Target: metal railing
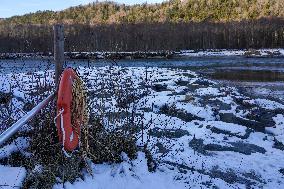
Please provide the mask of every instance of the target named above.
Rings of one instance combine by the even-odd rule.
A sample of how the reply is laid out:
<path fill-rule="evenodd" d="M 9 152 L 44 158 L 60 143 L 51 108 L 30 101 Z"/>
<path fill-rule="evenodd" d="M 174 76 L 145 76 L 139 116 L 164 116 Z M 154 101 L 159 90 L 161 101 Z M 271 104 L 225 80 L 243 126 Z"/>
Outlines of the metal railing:
<path fill-rule="evenodd" d="M 0 147 L 11 137 L 24 125 L 33 117 L 43 108 L 54 98 L 55 94 L 53 93 L 50 95 L 44 100 L 36 106 L 24 116 L 0 135 Z"/>
<path fill-rule="evenodd" d="M 53 30 L 54 28 L 54 51 L 55 71 L 55 87 L 57 88 L 59 82 L 59 78 L 62 72 L 64 60 L 64 29 L 63 25 L 59 24 L 55 24 Z M 42 109 L 54 98 L 55 94 L 56 93 L 53 93 L 50 95 L 44 100 L 35 107 L 19 120 L 0 135 L 0 147 L 12 136 L 25 124 L 32 118 Z"/>

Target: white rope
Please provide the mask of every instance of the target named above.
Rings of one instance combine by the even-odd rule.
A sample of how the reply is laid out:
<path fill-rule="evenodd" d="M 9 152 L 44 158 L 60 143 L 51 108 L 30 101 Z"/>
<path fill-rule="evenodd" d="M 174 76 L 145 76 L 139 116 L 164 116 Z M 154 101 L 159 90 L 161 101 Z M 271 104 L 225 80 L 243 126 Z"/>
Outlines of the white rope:
<path fill-rule="evenodd" d="M 62 113 L 63 115 L 64 109 L 63 108 L 62 108 L 54 119 L 54 123 L 56 124 L 56 120 Z"/>
<path fill-rule="evenodd" d="M 60 127 L 62 132 L 63 138 L 63 145 L 62 150 L 65 156 L 69 158 L 72 156 L 68 154 L 64 148 L 65 140 L 66 139 L 65 134 L 64 126 L 63 115 L 64 109 L 62 108 L 54 119 L 55 124 L 56 124 L 56 120 L 60 115 Z"/>

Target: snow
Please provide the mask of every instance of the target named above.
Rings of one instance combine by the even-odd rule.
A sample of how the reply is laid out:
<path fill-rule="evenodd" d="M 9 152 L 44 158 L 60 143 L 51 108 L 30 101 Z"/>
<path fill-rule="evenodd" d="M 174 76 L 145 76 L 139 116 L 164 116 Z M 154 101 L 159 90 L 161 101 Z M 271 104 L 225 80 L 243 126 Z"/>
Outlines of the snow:
<path fill-rule="evenodd" d="M 209 88 L 200 88 L 196 90 L 196 93 L 201 96 L 209 95 L 213 95 L 216 96 L 221 95 L 221 91 L 220 93 L 219 89 L 211 87 L 207 87 Z"/>
<path fill-rule="evenodd" d="M 284 105 L 280 103 L 270 100 L 266 99 L 255 99 L 251 100 L 247 100 L 245 101 L 251 104 L 255 104 L 261 107 L 269 110 L 280 109 L 284 109 Z"/>
<path fill-rule="evenodd" d="M 284 49 L 261 49 L 249 50 L 243 49 L 245 50 L 241 50 L 235 49 L 237 50 L 219 49 L 208 49 L 206 50 L 201 50 L 197 51 L 193 50 L 182 50 L 180 54 L 178 55 L 182 56 L 193 57 L 213 56 L 245 56 L 247 52 L 248 53 L 253 52 L 252 56 L 258 57 L 262 57 L 269 56 L 272 54 L 274 54 L 274 56 L 284 56 Z M 275 54 L 280 54 L 278 55 Z"/>
<path fill-rule="evenodd" d="M 73 183 L 65 183 L 64 187 L 76 189 L 83 188 L 116 188 L 120 189 L 138 188 L 170 188 L 215 188 L 284 188 L 284 179 L 279 170 L 284 167 L 284 155 L 282 150 L 274 148 L 274 137 L 278 140 L 284 142 L 284 114 L 278 114 L 272 117 L 275 123 L 274 127 L 266 127 L 266 132 L 256 132 L 243 125 L 221 121 L 219 113 L 231 113 L 237 117 L 249 120 L 246 116 L 253 110 L 249 108 L 245 109 L 239 103 L 239 99 L 246 99 L 243 101 L 254 105 L 253 108 L 263 108 L 272 113 L 276 109 L 284 109 L 284 104 L 266 99 L 255 99 L 241 94 L 236 87 L 225 87 L 216 82 L 211 82 L 206 86 L 200 86 L 196 84 L 192 87 L 194 82 L 205 79 L 190 70 L 151 67 L 147 69 L 149 82 L 144 81 L 146 67 L 131 67 L 125 68 L 104 66 L 106 67 L 79 67 L 77 71 L 82 76 L 86 75 L 85 80 L 89 87 L 89 91 L 95 93 L 103 89 L 99 83 L 108 83 L 110 78 L 116 77 L 117 81 L 122 83 L 131 79 L 130 86 L 134 88 L 133 94 L 147 93 L 136 101 L 137 111 L 141 112 L 144 124 L 151 123 L 142 136 L 136 143 L 143 146 L 148 140 L 148 147 L 157 163 L 157 170 L 153 172 L 148 172 L 147 161 L 144 153 L 139 152 L 136 160 L 130 160 L 122 153 L 124 161 L 118 164 L 92 164 L 93 178 L 85 171 L 83 180 L 79 178 Z M 34 84 L 27 82 L 33 79 L 26 74 L 20 72 L 17 76 L 22 87 L 14 86 L 13 95 L 23 97 L 25 102 L 34 97 L 27 95 L 26 90 L 33 90 Z M 25 149 L 28 145 L 28 138 L 19 138 L 10 144 L 0 149 L 0 159 L 7 157 L 18 150 L 17 146 L 21 145 L 21 149 Z M 116 100 L 110 95 L 105 102 L 95 95 L 93 95 L 90 103 L 106 103 L 106 111 L 112 112 L 119 111 Z M 10 171 L 9 175 L 3 174 L 11 167 L 0 166 L 0 174 L 5 176 L 0 178 L 0 183 L 7 180 L 19 174 L 15 171 Z M 164 114 L 161 109 L 164 105 L 173 106 L 180 115 Z M 195 148 L 189 144 L 194 138 L 201 141 L 204 148 L 203 151 Z M 158 132 L 171 132 L 173 137 L 154 135 L 149 132 L 158 128 Z M 20 184 L 25 176 L 23 167 L 14 169 L 21 172 Z M 123 123 L 110 123 L 105 119 L 106 127 L 118 126 Z M 1 78 L 8 78 L 5 82 L 10 83 L 11 75 L 7 74 Z M 105 92 L 110 93 L 118 88 L 105 89 Z M 62 184 L 55 184 L 54 189 L 63 188 Z M 52 70 L 47 82 L 52 84 Z M 165 86 L 158 90 L 151 86 L 160 85 Z M 38 165 L 33 171 L 41 171 L 41 165 Z M 166 153 L 161 151 L 161 145 L 165 148 Z M 21 109 L 23 105 L 19 102 L 17 107 Z M 38 76 L 43 76 L 44 72 L 38 72 Z M 91 110 L 98 112 L 95 106 Z M 230 107 L 224 110 L 223 106 Z M 124 73 L 119 75 L 118 71 Z M 221 103 L 220 107 L 215 106 Z M 5 81 L 0 79 L 0 83 Z M 5 84 L 6 88 L 10 85 Z M 0 91 L 7 90 L 3 88 Z M 249 129 L 251 133 L 247 133 Z"/>
<path fill-rule="evenodd" d="M 0 165 L 0 188 L 7 189 L 19 188 L 22 186 L 22 182 L 23 182 L 26 176 L 27 170 L 26 172 L 25 168 L 19 167 L 12 167 L 4 166 Z"/>
<path fill-rule="evenodd" d="M 181 56 L 199 57 L 204 56 L 240 56 L 244 55 L 245 51 L 243 50 L 231 50 L 221 49 L 217 51 L 216 50 L 212 50 L 208 49 L 210 50 L 199 51 L 189 50 L 185 50 L 181 51 Z"/>
<path fill-rule="evenodd" d="M 139 189 L 145 189 L 143 188 L 155 189 L 159 188 L 164 189 L 169 189 L 182 188 L 185 186 L 181 183 L 177 182 L 172 182 L 173 178 L 171 174 L 167 174 L 167 172 L 160 172 L 152 173 L 148 172 L 147 162 L 144 153 L 138 152 L 138 158 L 132 162 L 126 161 L 120 164 L 110 165 L 104 164 L 100 165 L 92 164 L 94 174 L 93 178 L 88 175 L 84 177 L 84 182 L 78 181 L 72 184 L 70 183 L 66 183 L 65 186 L 66 189 L 75 189 L 79 188 L 94 189 L 102 189 L 100 188 L 109 189 L 115 188 L 118 189 L 132 188 Z M 62 185 L 57 185 L 52 189 L 59 189 L 63 188 Z"/>
<path fill-rule="evenodd" d="M 227 123 L 220 121 L 208 121 L 207 123 L 211 126 L 212 126 L 221 130 L 227 131 L 231 133 L 236 134 L 244 135 L 246 134 L 246 130 L 247 128 L 243 126 L 236 124 L 231 123 Z"/>
<path fill-rule="evenodd" d="M 21 152 L 29 146 L 29 142 L 27 138 L 21 137 L 19 137 L 10 144 L 7 145 L 1 148 L 0 149 L 0 159 L 2 158 L 9 157 L 12 153 L 16 152 L 21 151 Z"/>
<path fill-rule="evenodd" d="M 226 96 L 222 97 L 218 97 L 211 99 L 214 100 L 218 100 L 226 104 L 233 104 L 234 102 L 233 98 L 230 96 Z"/>
<path fill-rule="evenodd" d="M 273 134 L 277 140 L 283 143 L 284 143 L 284 115 L 280 114 L 277 114 L 274 118 L 273 116 L 274 123 L 275 121 L 275 126 L 273 127 L 268 127 L 267 126 L 266 131 Z"/>
<path fill-rule="evenodd" d="M 206 120 L 214 120 L 213 114 L 212 110 L 210 106 L 204 106 L 206 107 L 199 105 L 199 106 L 195 104 L 189 103 L 177 103 L 177 107 L 180 109 L 182 109 L 188 113 L 192 114 L 201 118 L 204 118 Z"/>
<path fill-rule="evenodd" d="M 241 56 L 264 57 L 268 57 L 272 56 L 279 57 L 283 57 L 284 55 L 284 50 L 283 48 L 279 48 L 277 49 L 209 49 L 201 50 L 203 49 L 197 50 L 183 50 L 175 52 L 170 52 L 175 56 L 180 57 L 221 57 L 237 56 Z M 124 55 L 129 58 L 131 58 L 129 56 L 136 54 L 142 54 L 146 52 L 139 51 L 133 52 L 124 51 L 119 52 L 115 51 L 106 51 L 102 52 L 96 51 L 94 52 L 65 52 L 65 56 L 67 57 L 80 58 L 80 57 L 85 58 L 92 57 L 98 59 L 103 59 L 107 57 L 112 54 L 116 54 L 118 53 Z M 41 54 L 43 53 L 4 53 L 6 58 L 6 56 L 12 58 L 45 58 L 43 59 L 50 58 L 52 55 L 51 51 L 48 56 Z M 156 51 L 151 51 L 153 52 L 148 52 L 145 54 L 152 54 L 154 58 L 155 56 L 159 57 L 161 55 L 160 52 Z M 0 53 L 0 57 L 2 53 Z"/>

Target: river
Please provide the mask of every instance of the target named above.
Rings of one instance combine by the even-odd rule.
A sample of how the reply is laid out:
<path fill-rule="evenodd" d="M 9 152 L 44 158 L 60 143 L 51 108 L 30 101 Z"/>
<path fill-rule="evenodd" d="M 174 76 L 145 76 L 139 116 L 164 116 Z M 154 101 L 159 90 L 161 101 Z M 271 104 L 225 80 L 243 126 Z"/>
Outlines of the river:
<path fill-rule="evenodd" d="M 81 66 L 86 67 L 116 66 L 127 67 L 165 67 L 185 69 L 189 69 L 199 73 L 211 79 L 213 79 L 225 84 L 239 87 L 242 91 L 253 96 L 271 98 L 278 101 L 284 101 L 284 58 L 248 58 L 240 56 L 230 56 L 212 57 L 197 57 L 170 59 L 149 59 L 127 60 L 118 60 L 114 61 L 110 60 L 66 60 L 64 67 L 77 67 Z M 42 71 L 52 69 L 54 69 L 53 61 L 49 59 L 12 59 L 6 60 L 1 59 L 0 62 L 0 74 L 27 72 Z"/>

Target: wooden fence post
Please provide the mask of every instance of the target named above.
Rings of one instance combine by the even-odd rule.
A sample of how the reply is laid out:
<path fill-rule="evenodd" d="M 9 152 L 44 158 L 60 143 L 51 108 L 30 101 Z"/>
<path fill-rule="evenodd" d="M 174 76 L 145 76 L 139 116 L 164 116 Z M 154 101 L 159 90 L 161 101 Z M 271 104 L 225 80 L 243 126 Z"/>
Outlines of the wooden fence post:
<path fill-rule="evenodd" d="M 57 24 L 53 26 L 54 32 L 54 51 L 55 69 L 55 85 L 58 86 L 61 73 L 62 73 L 64 60 L 64 29 L 63 25 Z"/>

